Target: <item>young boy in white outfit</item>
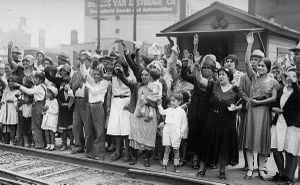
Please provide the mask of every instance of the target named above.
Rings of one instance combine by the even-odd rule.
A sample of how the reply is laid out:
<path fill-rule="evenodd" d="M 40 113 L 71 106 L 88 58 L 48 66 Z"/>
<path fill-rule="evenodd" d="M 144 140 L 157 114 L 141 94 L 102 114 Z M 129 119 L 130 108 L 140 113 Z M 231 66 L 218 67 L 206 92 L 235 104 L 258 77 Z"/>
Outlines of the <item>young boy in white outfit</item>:
<path fill-rule="evenodd" d="M 163 170 L 167 170 L 167 164 L 169 159 L 169 155 L 171 151 L 171 148 L 173 148 L 174 156 L 174 172 L 180 172 L 178 171 L 179 159 L 179 149 L 181 141 L 187 128 L 187 118 L 186 113 L 182 107 L 180 105 L 182 104 L 183 100 L 183 95 L 181 94 L 175 94 L 171 96 L 170 101 L 170 106 L 168 109 L 164 110 L 161 105 L 161 103 L 158 107 L 160 115 L 166 115 L 165 122 L 160 124 L 159 127 L 163 127 L 163 146 L 165 146 L 165 149 L 162 168 Z"/>

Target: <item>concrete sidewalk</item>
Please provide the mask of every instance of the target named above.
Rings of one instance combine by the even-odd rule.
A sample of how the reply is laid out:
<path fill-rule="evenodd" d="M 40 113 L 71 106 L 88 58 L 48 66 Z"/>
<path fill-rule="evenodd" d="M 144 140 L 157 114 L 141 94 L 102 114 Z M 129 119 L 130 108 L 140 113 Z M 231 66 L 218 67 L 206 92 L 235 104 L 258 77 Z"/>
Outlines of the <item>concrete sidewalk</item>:
<path fill-rule="evenodd" d="M 173 168 L 173 164 L 171 162 L 168 166 L 168 171 L 166 172 L 162 171 L 158 160 L 151 160 L 151 167 L 149 168 L 143 166 L 143 159 L 139 159 L 136 165 L 132 166 L 127 163 L 123 163 L 122 159 L 114 162 L 109 161 L 109 157 L 110 153 L 106 153 L 106 157 L 105 162 L 109 162 L 116 165 L 122 165 L 122 166 L 126 165 L 130 168 L 141 169 L 141 170 L 157 172 L 161 174 L 169 174 L 175 176 L 183 176 L 188 178 L 197 179 L 207 180 L 226 184 L 239 185 L 264 185 L 283 184 L 281 183 L 277 183 L 266 181 L 261 180 L 258 176 L 258 172 L 259 171 L 255 170 L 253 179 L 249 180 L 245 180 L 244 177 L 247 173 L 242 170 L 244 163 L 242 152 L 240 152 L 240 158 L 239 156 L 240 161 L 238 165 L 234 166 L 229 166 L 226 172 L 227 179 L 224 181 L 222 181 L 218 178 L 219 174 L 219 169 L 207 169 L 206 175 L 204 178 L 198 177 L 196 175 L 197 170 L 192 169 L 190 162 L 185 166 L 180 168 L 180 174 L 172 172 Z M 267 166 L 269 172 L 268 176 L 271 177 L 276 174 L 277 168 L 274 161 L 273 157 L 271 156 L 268 161 Z M 71 150 L 62 151 L 56 150 L 52 152 L 55 154 L 62 154 L 68 156 L 80 157 L 85 158 L 84 154 L 70 154 Z M 294 183 L 300 185 L 300 181 Z M 255 169 L 257 169 L 257 164 L 255 163 Z M 298 171 L 296 171 L 296 176 L 297 178 Z M 256 154 L 255 156 L 255 160 L 256 162 Z"/>

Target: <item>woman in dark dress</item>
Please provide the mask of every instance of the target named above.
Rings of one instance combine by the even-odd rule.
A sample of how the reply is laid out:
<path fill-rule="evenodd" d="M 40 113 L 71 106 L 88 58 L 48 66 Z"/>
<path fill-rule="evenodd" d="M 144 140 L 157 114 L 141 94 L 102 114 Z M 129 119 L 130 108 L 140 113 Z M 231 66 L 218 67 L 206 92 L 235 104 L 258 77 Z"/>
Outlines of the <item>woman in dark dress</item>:
<path fill-rule="evenodd" d="M 197 73 L 197 79 L 202 86 L 206 87 L 210 85 L 214 87 L 211 95 L 209 99 L 209 110 L 208 115 L 201 138 L 199 144 L 202 150 L 199 154 L 200 166 L 199 173 L 198 171 L 197 176 L 204 176 L 206 171 L 206 164 L 220 164 L 220 174 L 219 179 L 226 180 L 225 169 L 226 165 L 234 165 L 238 164 L 238 156 L 239 158 L 238 147 L 237 135 L 236 126 L 236 110 L 240 109 L 242 105 L 238 106 L 234 104 L 238 102 L 238 94 L 234 90 L 231 82 L 233 78 L 233 75 L 228 69 L 222 68 L 218 70 L 218 82 L 209 81 L 203 78 L 200 69 L 196 69 Z"/>
<path fill-rule="evenodd" d="M 189 151 L 193 152 L 192 166 L 195 170 L 199 168 L 198 157 L 197 157 L 201 151 L 199 147 L 198 141 L 202 134 L 203 129 L 207 116 L 208 112 L 209 98 L 212 91 L 212 86 L 210 82 L 206 87 L 202 86 L 196 79 L 194 75 L 190 75 L 187 63 L 183 62 L 183 65 L 181 71 L 181 75 L 182 79 L 194 85 L 193 92 L 191 98 L 191 102 L 188 113 L 189 132 L 188 137 L 188 145 Z M 202 68 L 203 78 L 207 79 L 212 82 L 213 78 L 216 65 L 214 61 L 207 58 L 207 60 L 202 61 Z M 195 61 L 196 63 L 200 63 L 199 61 Z"/>

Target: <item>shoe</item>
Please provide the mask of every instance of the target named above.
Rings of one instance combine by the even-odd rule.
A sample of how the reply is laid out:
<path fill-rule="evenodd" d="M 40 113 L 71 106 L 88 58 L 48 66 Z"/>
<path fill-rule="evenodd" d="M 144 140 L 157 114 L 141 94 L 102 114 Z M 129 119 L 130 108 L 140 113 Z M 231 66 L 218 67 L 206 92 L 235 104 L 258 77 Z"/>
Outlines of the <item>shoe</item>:
<path fill-rule="evenodd" d="M 65 146 L 64 144 L 60 149 L 60 151 L 65 151 L 67 148 L 66 144 Z"/>
<path fill-rule="evenodd" d="M 289 180 L 282 185 L 294 185 L 294 182 L 290 180 Z"/>
<path fill-rule="evenodd" d="M 121 154 L 117 154 L 117 152 L 115 155 L 111 156 L 110 162 L 111 160 L 111 162 L 119 160 L 121 158 Z"/>
<path fill-rule="evenodd" d="M 48 143 L 47 146 L 46 145 L 45 150 L 49 150 L 50 149 L 50 145 Z"/>
<path fill-rule="evenodd" d="M 201 170 L 202 171 L 198 171 L 196 174 L 196 176 L 204 177 L 206 172 L 206 170 Z"/>
<path fill-rule="evenodd" d="M 29 148 L 31 146 L 28 144 L 24 144 L 24 147 Z"/>
<path fill-rule="evenodd" d="M 144 162 L 144 167 L 150 167 L 150 159 L 145 159 Z"/>
<path fill-rule="evenodd" d="M 180 159 L 179 164 L 179 165 L 177 166 L 182 167 L 186 165 L 186 160 L 181 160 Z"/>
<path fill-rule="evenodd" d="M 220 172 L 219 179 L 222 180 L 226 180 L 226 175 L 225 170 L 224 172 Z"/>
<path fill-rule="evenodd" d="M 197 160 L 193 160 L 192 163 L 192 168 L 195 169 L 199 169 L 199 161 Z"/>
<path fill-rule="evenodd" d="M 131 157 L 129 164 L 131 165 L 135 165 L 137 161 L 137 158 L 133 157 Z"/>
<path fill-rule="evenodd" d="M 84 150 L 83 149 L 79 147 L 75 147 L 71 152 L 71 154 L 83 153 Z"/>
<path fill-rule="evenodd" d="M 124 159 L 123 157 L 123 162 L 126 163 L 130 161 L 131 157 L 129 155 L 125 155 Z"/>
<path fill-rule="evenodd" d="M 265 181 L 267 180 L 267 178 L 266 174 L 264 170 L 259 170 L 259 174 L 258 172 L 259 176 L 259 178 Z M 263 174 L 263 175 L 262 176 L 262 174 Z"/>
<path fill-rule="evenodd" d="M 162 170 L 167 171 L 167 165 L 162 165 Z"/>
<path fill-rule="evenodd" d="M 276 173 L 276 175 L 270 178 L 269 181 L 274 182 L 278 182 L 282 181 L 283 177 L 278 174 L 280 173 Z"/>
<path fill-rule="evenodd" d="M 180 173 L 179 169 L 178 171 L 179 166 L 178 165 L 174 165 L 174 172 L 176 173 Z"/>
<path fill-rule="evenodd" d="M 253 170 L 250 170 L 248 169 L 247 173 L 244 177 L 245 180 L 249 180 L 253 178 Z M 250 171 L 251 175 L 249 173 Z M 248 174 L 249 174 L 249 175 L 248 176 Z"/>
<path fill-rule="evenodd" d="M 54 151 L 55 150 L 55 146 L 56 145 L 52 144 L 49 149 L 49 151 Z"/>

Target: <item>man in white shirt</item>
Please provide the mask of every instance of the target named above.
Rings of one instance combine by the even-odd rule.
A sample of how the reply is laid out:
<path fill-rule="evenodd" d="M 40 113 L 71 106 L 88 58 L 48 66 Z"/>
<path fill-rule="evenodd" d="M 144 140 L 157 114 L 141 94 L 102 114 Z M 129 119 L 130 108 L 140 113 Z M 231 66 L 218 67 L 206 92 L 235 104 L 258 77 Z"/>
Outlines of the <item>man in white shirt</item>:
<path fill-rule="evenodd" d="M 104 98 L 106 93 L 109 86 L 109 82 L 103 78 L 103 71 L 104 67 L 101 63 L 91 69 L 91 72 L 87 71 L 86 66 L 83 61 L 81 61 L 80 70 L 82 77 L 86 80 L 85 85 L 88 90 L 88 96 L 87 119 L 87 124 L 85 125 L 86 157 L 91 158 L 98 160 L 104 160 L 105 148 L 105 116 L 103 106 Z"/>

